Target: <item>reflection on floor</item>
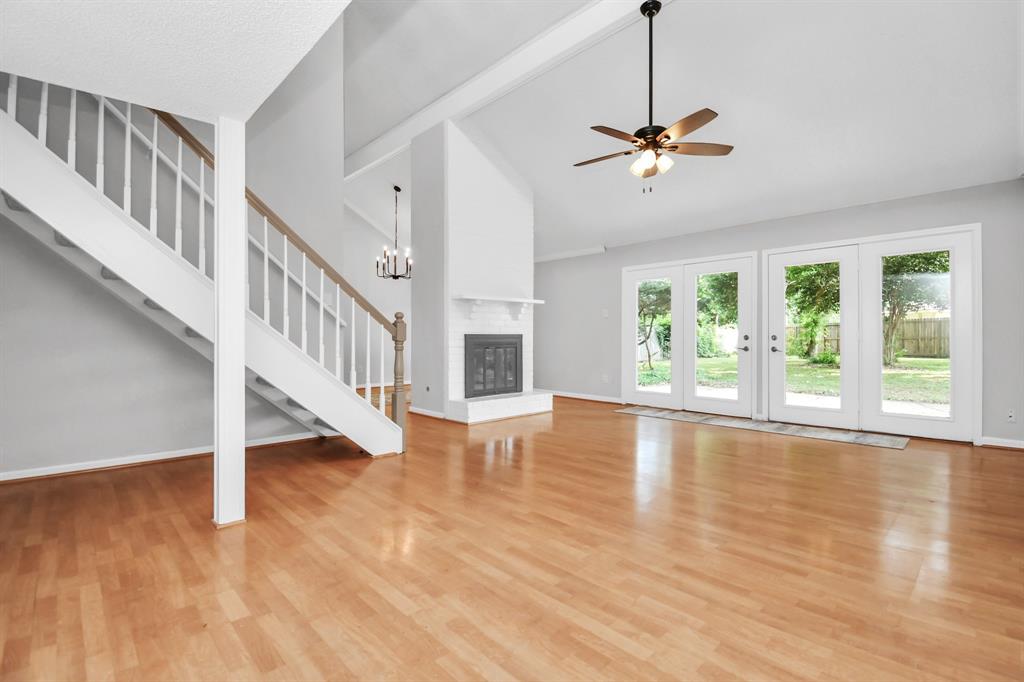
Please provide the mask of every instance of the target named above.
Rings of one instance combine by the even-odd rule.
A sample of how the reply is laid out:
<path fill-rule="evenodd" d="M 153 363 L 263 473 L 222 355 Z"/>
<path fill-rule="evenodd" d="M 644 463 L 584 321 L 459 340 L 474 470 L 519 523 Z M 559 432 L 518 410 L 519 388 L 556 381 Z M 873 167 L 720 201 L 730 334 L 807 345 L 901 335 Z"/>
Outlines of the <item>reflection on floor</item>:
<path fill-rule="evenodd" d="M 899 451 L 616 414 L 617 405 L 557 399 L 554 413 L 468 427 L 410 414 L 407 455 L 370 461 L 343 439 L 255 450 L 247 456 L 248 523 L 217 532 L 210 526 L 212 461 L 202 458 L 0 486 L 0 679 L 447 679 L 602 680 L 677 679 L 1024 680 L 1024 580 L 1024 456 L 1015 452 L 920 440 Z"/>

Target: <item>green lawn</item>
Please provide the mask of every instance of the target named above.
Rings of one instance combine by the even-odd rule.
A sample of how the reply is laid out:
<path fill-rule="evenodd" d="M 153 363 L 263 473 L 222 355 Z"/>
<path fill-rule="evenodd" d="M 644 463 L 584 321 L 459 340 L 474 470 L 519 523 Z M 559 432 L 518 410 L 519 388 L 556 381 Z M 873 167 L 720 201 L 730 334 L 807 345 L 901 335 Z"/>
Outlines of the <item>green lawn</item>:
<path fill-rule="evenodd" d="M 949 359 L 927 358 L 901 358 L 894 367 L 885 369 L 883 373 L 883 392 L 885 400 L 893 400 L 943 404 L 948 403 L 950 394 Z M 839 396 L 839 366 L 814 365 L 802 358 L 787 355 L 787 390 L 800 393 L 830 396 Z M 737 367 L 735 355 L 717 358 L 699 358 L 697 362 L 697 378 L 699 385 L 719 387 L 736 386 Z M 648 386 L 669 384 L 671 380 L 670 361 L 662 360 L 653 362 L 653 370 L 648 370 L 645 362 L 639 365 L 638 380 L 639 386 Z"/>

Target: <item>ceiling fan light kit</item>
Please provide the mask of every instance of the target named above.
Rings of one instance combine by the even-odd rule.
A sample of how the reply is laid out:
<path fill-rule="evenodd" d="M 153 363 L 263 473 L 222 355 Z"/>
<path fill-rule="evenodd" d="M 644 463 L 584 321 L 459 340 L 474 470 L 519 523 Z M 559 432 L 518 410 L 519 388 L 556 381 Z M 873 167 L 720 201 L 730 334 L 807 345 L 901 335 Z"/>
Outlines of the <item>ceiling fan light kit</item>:
<path fill-rule="evenodd" d="M 641 178 L 648 178 L 660 173 L 667 173 L 675 163 L 667 154 L 706 156 L 725 156 L 734 148 L 730 145 L 693 142 L 681 143 L 680 139 L 702 127 L 717 117 L 717 113 L 706 108 L 684 117 L 668 128 L 653 124 L 653 20 L 663 6 L 659 0 L 646 0 L 641 6 L 640 11 L 648 20 L 649 46 L 649 71 L 648 124 L 631 134 L 605 126 L 592 126 L 593 130 L 631 143 L 633 148 L 573 164 L 579 167 L 618 157 L 640 153 L 629 167 L 631 173 Z"/>

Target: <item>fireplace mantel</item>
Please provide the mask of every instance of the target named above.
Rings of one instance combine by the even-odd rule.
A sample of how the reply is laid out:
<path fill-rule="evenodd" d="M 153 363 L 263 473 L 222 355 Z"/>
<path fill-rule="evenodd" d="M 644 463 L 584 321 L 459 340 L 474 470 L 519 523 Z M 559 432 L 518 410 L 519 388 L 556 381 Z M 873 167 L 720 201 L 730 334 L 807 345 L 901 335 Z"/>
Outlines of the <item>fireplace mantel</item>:
<path fill-rule="evenodd" d="M 465 302 L 471 305 L 470 318 L 476 319 L 478 310 L 485 305 L 496 303 L 504 303 L 508 306 L 509 312 L 515 319 L 519 319 L 523 312 L 531 306 L 545 304 L 544 300 L 537 299 L 506 297 L 501 297 L 485 295 L 461 294 L 456 294 L 452 296 L 453 300 Z"/>

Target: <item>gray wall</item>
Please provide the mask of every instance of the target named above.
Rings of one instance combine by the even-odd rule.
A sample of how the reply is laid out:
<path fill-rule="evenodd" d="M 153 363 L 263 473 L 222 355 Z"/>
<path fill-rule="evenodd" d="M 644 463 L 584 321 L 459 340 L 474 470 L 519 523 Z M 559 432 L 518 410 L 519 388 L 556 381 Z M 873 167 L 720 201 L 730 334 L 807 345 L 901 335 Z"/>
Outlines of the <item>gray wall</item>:
<path fill-rule="evenodd" d="M 616 398 L 620 396 L 621 272 L 625 266 L 742 252 L 978 222 L 982 224 L 983 316 L 984 320 L 983 434 L 992 438 L 1024 439 L 1024 420 L 1007 424 L 1006 411 L 1012 409 L 1021 416 L 1024 401 L 1024 280 L 1024 179 L 752 224 L 610 249 L 604 254 L 537 264 L 535 296 L 548 302 L 537 308 L 535 323 L 535 383 L 539 388 Z M 758 310 L 758 331 L 763 311 Z"/>
<path fill-rule="evenodd" d="M 206 359 L 132 309 L 12 223 L 0 217 L 0 473 L 163 452 L 212 447 L 213 435 L 213 367 Z M 248 439 L 294 435 L 302 429 L 250 394 L 246 418 Z"/>

